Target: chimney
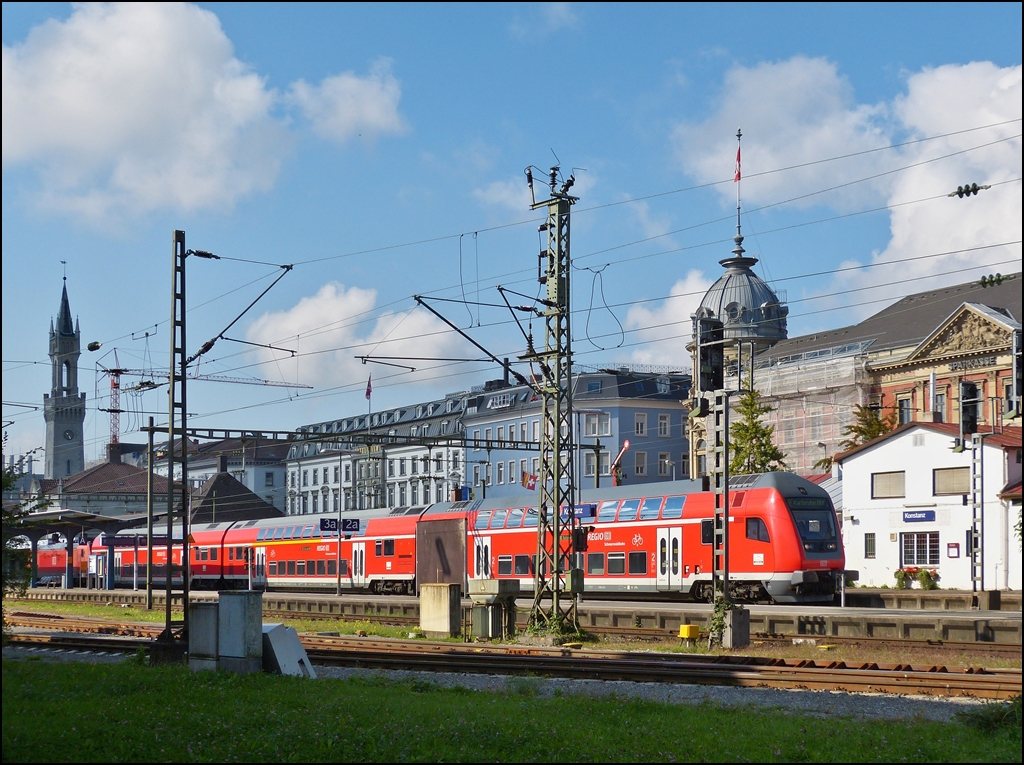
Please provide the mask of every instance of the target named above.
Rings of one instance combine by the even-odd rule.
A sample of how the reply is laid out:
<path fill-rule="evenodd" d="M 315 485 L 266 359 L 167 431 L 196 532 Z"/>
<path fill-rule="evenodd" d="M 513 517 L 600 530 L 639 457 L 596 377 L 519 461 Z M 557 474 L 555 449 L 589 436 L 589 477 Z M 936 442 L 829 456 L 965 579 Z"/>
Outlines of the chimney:
<path fill-rule="evenodd" d="M 111 464 L 121 464 L 121 453 L 120 444 L 107 444 L 107 461 Z"/>
<path fill-rule="evenodd" d="M 224 454 L 220 454 L 217 458 L 217 473 L 224 473 L 228 472 L 228 456 Z"/>

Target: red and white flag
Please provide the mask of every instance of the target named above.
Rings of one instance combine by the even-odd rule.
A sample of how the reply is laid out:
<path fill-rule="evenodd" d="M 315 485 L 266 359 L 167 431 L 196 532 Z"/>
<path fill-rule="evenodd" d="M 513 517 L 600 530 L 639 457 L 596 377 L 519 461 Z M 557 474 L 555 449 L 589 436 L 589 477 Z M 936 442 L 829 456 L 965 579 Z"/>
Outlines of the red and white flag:
<path fill-rule="evenodd" d="M 522 485 L 528 490 L 536 490 L 537 476 L 523 471 L 522 474 Z"/>
<path fill-rule="evenodd" d="M 371 399 L 372 387 L 371 383 L 372 377 L 372 373 L 368 378 L 365 394 L 365 398 L 369 401 Z"/>
<path fill-rule="evenodd" d="M 739 182 L 741 179 L 741 154 L 740 147 L 737 147 L 737 151 L 735 169 L 734 182 Z"/>

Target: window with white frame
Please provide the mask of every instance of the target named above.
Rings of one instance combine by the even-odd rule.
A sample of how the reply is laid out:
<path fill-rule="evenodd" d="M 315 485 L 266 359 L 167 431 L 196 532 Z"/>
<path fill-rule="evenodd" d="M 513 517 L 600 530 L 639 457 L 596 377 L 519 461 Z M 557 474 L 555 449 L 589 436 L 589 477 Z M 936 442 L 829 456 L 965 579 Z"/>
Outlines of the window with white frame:
<path fill-rule="evenodd" d="M 672 465 L 669 453 L 659 453 L 658 460 L 658 476 L 667 476 L 671 474 L 671 467 Z"/>
<path fill-rule="evenodd" d="M 515 475 L 515 461 L 511 459 L 508 463 L 508 467 L 507 478 L 509 484 L 516 483 L 517 479 Z"/>
<path fill-rule="evenodd" d="M 480 484 L 480 475 L 481 471 L 480 469 L 480 465 L 474 465 L 473 470 L 473 485 L 475 486 Z"/>
<path fill-rule="evenodd" d="M 532 460 L 532 467 L 531 474 L 539 476 L 539 458 L 535 456 Z"/>
<path fill-rule="evenodd" d="M 670 414 L 658 414 L 658 433 L 659 437 L 669 437 L 671 433 L 670 424 Z"/>
<path fill-rule="evenodd" d="M 907 424 L 913 420 L 912 401 L 910 394 L 897 398 L 898 421 L 900 425 Z"/>
<path fill-rule="evenodd" d="M 265 487 L 274 487 L 275 483 L 274 477 L 274 473 L 268 470 L 265 474 Z"/>
<path fill-rule="evenodd" d="M 611 434 L 611 417 L 609 413 L 592 413 L 584 415 L 584 436 L 589 437 L 605 436 Z"/>
<path fill-rule="evenodd" d="M 637 436 L 645 436 L 647 432 L 647 413 L 635 413 L 635 421 L 634 434 Z"/>
<path fill-rule="evenodd" d="M 410 481 L 410 500 L 412 505 L 416 505 L 419 504 L 419 485 L 417 481 Z"/>
<path fill-rule="evenodd" d="M 505 439 L 505 430 L 504 426 L 497 426 L 497 440 L 499 443 L 503 443 Z"/>
<path fill-rule="evenodd" d="M 532 423 L 532 438 L 533 442 L 540 442 L 540 421 L 535 419 Z"/>
<path fill-rule="evenodd" d="M 504 463 L 500 461 L 497 464 L 497 478 L 496 483 L 500 485 L 504 483 Z"/>
<path fill-rule="evenodd" d="M 901 547 L 902 555 L 901 566 L 935 566 L 939 564 L 939 532 L 912 532 L 901 534 Z"/>
<path fill-rule="evenodd" d="M 308 485 L 308 470 L 303 470 L 302 473 L 302 486 L 304 487 Z"/>
<path fill-rule="evenodd" d="M 890 472 L 871 473 L 871 479 L 872 499 L 901 498 L 905 497 L 905 471 L 894 471 Z"/>
<path fill-rule="evenodd" d="M 635 465 L 634 474 L 637 476 L 647 476 L 647 456 L 646 452 L 636 452 L 634 455 Z"/>

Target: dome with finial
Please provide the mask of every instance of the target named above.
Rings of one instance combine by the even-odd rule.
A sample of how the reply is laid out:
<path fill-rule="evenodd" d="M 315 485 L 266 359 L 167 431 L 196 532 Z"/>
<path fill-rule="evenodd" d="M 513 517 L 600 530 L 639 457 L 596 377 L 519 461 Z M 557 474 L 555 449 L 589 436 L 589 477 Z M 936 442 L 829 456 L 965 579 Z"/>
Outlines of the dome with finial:
<path fill-rule="evenodd" d="M 740 225 L 740 209 L 738 188 L 740 177 L 740 156 L 737 150 L 736 176 L 737 188 L 737 231 L 734 241 L 733 256 L 719 261 L 726 271 L 706 293 L 696 313 L 692 315 L 696 329 L 696 319 L 705 317 L 716 318 L 723 322 L 725 340 L 753 344 L 756 352 L 770 347 L 788 337 L 787 323 L 788 309 L 769 285 L 752 272 L 751 267 L 758 262 L 757 258 L 745 256 Z M 737 139 L 742 135 L 738 130 Z"/>

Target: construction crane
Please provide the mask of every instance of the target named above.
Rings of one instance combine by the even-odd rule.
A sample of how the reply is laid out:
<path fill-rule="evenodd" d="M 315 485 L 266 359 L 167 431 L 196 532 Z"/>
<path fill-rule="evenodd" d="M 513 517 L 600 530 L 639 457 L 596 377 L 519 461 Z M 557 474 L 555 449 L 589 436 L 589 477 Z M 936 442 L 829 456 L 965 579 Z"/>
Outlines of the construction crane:
<path fill-rule="evenodd" d="M 97 362 L 97 368 L 110 377 L 110 398 L 108 407 L 98 407 L 99 411 L 109 412 L 110 416 L 110 444 L 119 444 L 120 414 L 124 411 L 120 406 L 120 395 L 123 390 L 127 392 L 144 392 L 167 384 L 167 375 L 154 375 L 152 370 L 123 368 L 118 365 L 117 350 L 113 349 L 115 365 L 108 368 Z M 244 377 L 234 377 L 223 375 L 197 374 L 189 374 L 189 379 L 228 383 L 309 389 L 313 386 L 303 384 Z M 135 376 L 144 378 L 132 386 L 122 389 L 120 379 L 122 375 Z M 158 383 L 157 377 L 165 378 Z"/>

